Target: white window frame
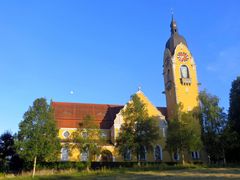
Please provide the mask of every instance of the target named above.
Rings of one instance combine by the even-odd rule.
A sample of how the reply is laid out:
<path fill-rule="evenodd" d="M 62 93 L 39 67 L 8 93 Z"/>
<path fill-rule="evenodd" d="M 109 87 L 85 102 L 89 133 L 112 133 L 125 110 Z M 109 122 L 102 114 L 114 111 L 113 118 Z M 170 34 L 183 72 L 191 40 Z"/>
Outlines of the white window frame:
<path fill-rule="evenodd" d="M 66 147 L 62 147 L 61 150 L 61 161 L 68 161 L 69 159 L 69 149 Z M 65 153 L 67 154 L 64 154 Z"/>
<path fill-rule="evenodd" d="M 190 78 L 190 76 L 189 69 L 187 65 L 181 65 L 180 68 L 181 78 Z M 183 69 L 181 68 L 186 68 L 186 71 L 187 75 L 186 76 L 188 77 L 184 77 L 183 73 Z"/>
<path fill-rule="evenodd" d="M 192 159 L 195 160 L 199 160 L 200 158 L 200 152 L 198 151 L 195 151 L 191 152 Z"/>
<path fill-rule="evenodd" d="M 81 154 L 81 161 L 88 161 L 89 156 L 89 152 L 87 151 L 83 152 L 81 152 L 80 156 Z M 84 153 L 85 156 L 83 156 Z M 83 157 L 84 157 L 84 158 L 83 159 Z"/>
<path fill-rule="evenodd" d="M 71 133 L 67 130 L 65 130 L 64 132 L 63 130 L 62 136 L 66 139 L 70 137 Z M 69 135 L 67 137 L 63 134 L 68 133 Z"/>

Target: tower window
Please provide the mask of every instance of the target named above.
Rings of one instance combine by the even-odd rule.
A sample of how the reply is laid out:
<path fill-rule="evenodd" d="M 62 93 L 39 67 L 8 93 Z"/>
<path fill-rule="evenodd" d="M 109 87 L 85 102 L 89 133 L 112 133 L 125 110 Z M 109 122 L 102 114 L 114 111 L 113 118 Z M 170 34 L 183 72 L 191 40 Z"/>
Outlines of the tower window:
<path fill-rule="evenodd" d="M 166 89 L 169 90 L 171 89 L 172 85 L 170 74 L 170 70 L 168 68 L 167 73 L 166 79 L 166 83 L 165 86 L 166 84 Z"/>
<path fill-rule="evenodd" d="M 170 81 L 170 70 L 168 68 L 167 75 L 167 81 Z"/>
<path fill-rule="evenodd" d="M 184 78 L 189 78 L 189 71 L 187 66 L 186 65 L 182 65 L 180 68 L 181 73 L 181 77 Z"/>
<path fill-rule="evenodd" d="M 185 85 L 190 85 L 191 83 L 190 75 L 189 74 L 189 70 L 187 66 L 186 65 L 182 65 L 180 68 L 181 78 L 180 79 L 182 84 Z"/>

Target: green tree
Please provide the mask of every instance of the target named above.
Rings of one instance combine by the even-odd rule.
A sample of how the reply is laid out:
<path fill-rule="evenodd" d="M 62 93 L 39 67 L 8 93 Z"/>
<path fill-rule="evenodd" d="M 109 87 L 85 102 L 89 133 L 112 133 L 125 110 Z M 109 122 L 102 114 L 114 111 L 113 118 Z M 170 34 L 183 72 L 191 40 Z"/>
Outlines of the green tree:
<path fill-rule="evenodd" d="M 240 76 L 239 76 L 232 82 L 232 86 L 230 92 L 230 98 L 229 96 L 230 104 L 228 114 L 228 121 L 227 128 L 224 135 L 225 135 L 226 149 L 227 153 L 226 154 L 228 160 L 232 162 L 240 162 L 240 153 L 239 155 L 240 149 L 240 102 Z"/>
<path fill-rule="evenodd" d="M 89 115 L 88 114 L 85 118 L 84 116 L 83 122 L 79 124 L 79 128 L 73 133 L 72 133 L 71 137 L 74 144 L 69 143 L 70 148 L 77 148 L 80 152 L 81 153 L 87 155 L 86 159 L 85 159 L 87 163 L 87 170 L 89 170 L 90 165 L 92 161 L 96 160 L 97 156 L 101 155 L 101 146 L 105 144 L 106 144 L 107 141 L 106 136 L 103 135 L 104 133 L 95 122 L 93 117 Z"/>
<path fill-rule="evenodd" d="M 200 115 L 202 130 L 202 139 L 204 143 L 205 149 L 211 161 L 216 162 L 220 160 L 224 160 L 225 163 L 224 140 L 223 135 L 227 120 L 227 115 L 224 113 L 223 108 L 219 107 L 219 100 L 217 96 L 212 95 L 208 93 L 207 93 L 205 89 L 204 91 L 200 92 L 199 96 L 200 102 Z"/>
<path fill-rule="evenodd" d="M 195 111 L 183 112 L 182 111 L 182 105 L 180 104 L 176 107 L 174 118 L 169 120 L 168 128 L 167 141 L 167 148 L 170 153 L 170 154 L 175 153 L 180 153 L 182 162 L 184 165 L 185 161 L 185 157 L 184 154 L 185 152 L 194 151 L 198 151 L 202 148 L 201 133 L 201 129 L 199 121 L 198 115 Z"/>
<path fill-rule="evenodd" d="M 39 98 L 34 101 L 32 106 L 29 107 L 28 111 L 24 113 L 23 120 L 20 122 L 19 127 L 18 138 L 17 145 L 19 154 L 24 160 L 33 162 L 33 178 L 35 174 L 36 165 L 37 161 L 51 161 L 59 159 L 59 154 L 61 146 L 60 145 L 60 141 L 58 137 L 58 130 L 57 130 L 53 114 L 53 110 L 51 106 L 47 102 L 45 98 Z"/>
<path fill-rule="evenodd" d="M 15 153 L 14 141 L 14 137 L 9 131 L 5 131 L 0 137 L 0 170 L 6 171 L 8 169 L 8 165 L 10 162 L 12 157 L 16 152 Z"/>
<path fill-rule="evenodd" d="M 133 95 L 131 101 L 127 104 L 126 108 L 122 111 L 122 114 L 124 122 L 121 126 L 119 134 L 116 141 L 119 152 L 122 156 L 127 151 L 131 151 L 136 157 L 139 163 L 140 159 L 141 148 L 146 148 L 146 150 L 152 149 L 153 146 L 156 141 L 160 139 L 158 121 L 157 119 L 153 117 L 149 117 L 146 109 L 144 103 L 142 103 L 140 99 L 137 95 Z"/>
<path fill-rule="evenodd" d="M 240 135 L 240 102 L 240 75 L 237 79 L 232 82 L 232 86 L 230 92 L 230 104 L 229 111 L 228 115 L 230 128 L 234 131 L 235 131 Z"/>

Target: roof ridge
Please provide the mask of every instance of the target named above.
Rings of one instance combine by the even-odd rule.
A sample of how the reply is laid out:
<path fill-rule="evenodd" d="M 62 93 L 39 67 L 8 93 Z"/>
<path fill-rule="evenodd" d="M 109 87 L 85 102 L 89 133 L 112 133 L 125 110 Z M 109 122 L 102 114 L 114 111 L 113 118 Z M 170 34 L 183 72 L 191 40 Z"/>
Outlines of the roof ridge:
<path fill-rule="evenodd" d="M 77 104 L 81 105 L 79 104 L 84 105 L 95 105 L 110 106 L 123 106 L 125 105 L 115 104 L 103 104 L 93 103 L 89 103 L 75 102 L 60 102 L 52 101 L 53 104 L 74 104 L 79 105 Z"/>

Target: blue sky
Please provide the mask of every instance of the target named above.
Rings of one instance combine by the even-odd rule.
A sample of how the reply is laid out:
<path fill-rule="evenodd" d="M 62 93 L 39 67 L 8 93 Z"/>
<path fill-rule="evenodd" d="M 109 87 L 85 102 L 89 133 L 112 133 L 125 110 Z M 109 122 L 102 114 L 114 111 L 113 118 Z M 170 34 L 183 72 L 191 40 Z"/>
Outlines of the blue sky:
<path fill-rule="evenodd" d="M 165 96 L 161 93 L 164 89 L 162 70 L 163 55 L 165 44 L 170 35 L 171 8 L 174 8 L 174 15 L 178 25 L 179 33 L 186 38 L 189 48 L 196 61 L 199 81 L 202 85 L 199 89 L 204 89 L 220 98 L 220 105 L 227 110 L 229 105 L 229 91 L 233 80 L 239 75 L 240 53 L 240 26 L 239 13 L 240 1 L 236 0 L 224 1 L 210 0 L 195 1 L 143 0 L 123 0 L 119 1 L 105 0 L 77 0 L 65 1 L 59 0 L 23 1 L 0 1 L 0 80 L 1 84 L 0 93 L 0 134 L 6 130 L 17 132 L 19 123 L 24 113 L 36 98 L 45 97 L 49 100 L 69 102 L 124 104 L 129 100 L 130 95 L 136 92 L 140 84 L 143 91 L 156 106 L 165 106 Z"/>

